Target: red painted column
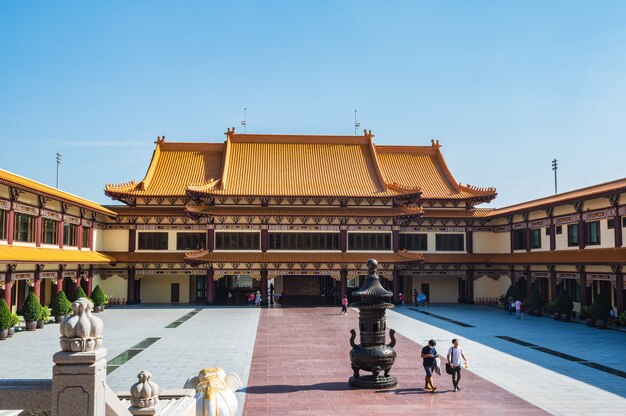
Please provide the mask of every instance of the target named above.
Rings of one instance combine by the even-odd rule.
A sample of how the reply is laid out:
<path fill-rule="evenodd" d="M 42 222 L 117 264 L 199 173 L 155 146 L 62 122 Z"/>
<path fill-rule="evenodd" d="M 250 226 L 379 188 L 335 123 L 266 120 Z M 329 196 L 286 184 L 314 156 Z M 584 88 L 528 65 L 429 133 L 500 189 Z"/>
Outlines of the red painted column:
<path fill-rule="evenodd" d="M 135 297 L 136 293 L 135 288 L 135 269 L 129 267 L 127 271 L 127 277 L 128 275 L 127 284 L 127 304 L 134 304 L 135 302 Z"/>
<path fill-rule="evenodd" d="M 580 220 L 578 223 L 578 243 L 579 249 L 584 249 L 586 246 L 586 240 L 585 223 L 582 218 L 582 213 L 580 213 Z"/>
<path fill-rule="evenodd" d="M 466 242 L 466 252 L 470 254 L 474 253 L 473 252 L 473 230 L 466 230 L 465 240 Z"/>
<path fill-rule="evenodd" d="M 551 217 L 551 223 L 549 227 L 550 247 L 550 251 L 555 251 L 556 249 L 556 226 L 553 222 L 553 220 Z"/>
<path fill-rule="evenodd" d="M 394 269 L 393 272 L 393 303 L 398 303 L 399 299 L 400 285 L 400 273 L 398 269 Z"/>
<path fill-rule="evenodd" d="M 33 292 L 36 297 L 40 298 L 41 294 L 41 282 L 40 275 L 42 268 L 43 270 L 43 265 L 39 264 L 38 263 L 35 267 L 33 286 Z"/>
<path fill-rule="evenodd" d="M 42 220 L 41 209 L 39 209 L 39 213 L 37 217 L 36 216 L 35 233 L 35 239 L 36 247 L 40 247 L 41 246 L 42 236 Z"/>
<path fill-rule="evenodd" d="M 531 231 L 529 223 L 526 223 L 525 238 L 525 246 L 526 252 L 530 252 L 531 251 L 532 243 L 531 235 L 532 229 Z"/>
<path fill-rule="evenodd" d="M 263 252 L 267 252 L 269 247 L 269 233 L 267 227 L 267 225 L 262 225 L 261 233 L 260 239 L 261 251 Z"/>
<path fill-rule="evenodd" d="M 131 252 L 135 252 L 136 242 L 136 229 L 130 229 L 129 232 L 128 251 Z"/>
<path fill-rule="evenodd" d="M 526 294 L 525 298 L 526 300 L 531 296 L 532 290 L 532 273 L 529 265 L 525 267 L 526 279 Z"/>
<path fill-rule="evenodd" d="M 8 264 L 6 269 L 5 280 L 4 299 L 8 306 L 10 311 L 12 311 L 12 288 L 13 284 L 12 279 L 12 274 L 15 269 L 15 265 Z"/>
<path fill-rule="evenodd" d="M 63 248 L 64 240 L 64 224 L 65 226 L 64 220 L 64 216 L 62 216 L 62 218 L 58 225 L 59 227 L 58 237 L 59 247 L 62 248 Z"/>
<path fill-rule="evenodd" d="M 206 302 L 207 305 L 211 305 L 214 304 L 215 300 L 215 286 L 214 273 L 214 269 L 210 268 L 212 269 L 207 269 L 206 282 L 207 291 Z"/>
<path fill-rule="evenodd" d="M 262 268 L 261 271 L 261 291 L 262 303 L 265 307 L 268 303 L 268 272 L 267 268 Z"/>
<path fill-rule="evenodd" d="M 393 229 L 395 230 L 392 230 L 392 248 L 395 253 L 397 253 L 400 249 L 400 232 L 401 231 Z"/>
<path fill-rule="evenodd" d="M 213 252 L 215 248 L 215 229 L 210 227 L 207 231 L 207 249 L 209 252 Z M 211 227 L 213 227 L 212 224 Z"/>
<path fill-rule="evenodd" d="M 15 213 L 12 207 L 12 201 L 11 203 L 11 208 L 8 213 L 7 218 L 7 244 L 9 245 L 13 244 L 14 236 L 15 217 Z"/>
<path fill-rule="evenodd" d="M 590 290 L 588 290 L 587 283 L 586 268 L 583 264 L 576 267 L 579 274 L 579 283 L 581 290 L 581 305 L 585 305 L 589 306 L 591 303 L 590 294 Z"/>
<path fill-rule="evenodd" d="M 557 291 L 557 281 L 556 266 L 554 265 L 550 265 L 549 264 L 548 269 L 550 273 L 550 299 L 551 301 L 555 301 L 558 294 Z"/>
<path fill-rule="evenodd" d="M 472 267 L 468 267 L 466 271 L 466 277 L 467 275 L 466 284 L 466 295 L 467 303 L 472 304 L 474 304 L 474 270 Z"/>
<path fill-rule="evenodd" d="M 94 248 L 94 224 L 92 221 L 92 225 L 89 229 L 89 248 L 92 252 Z"/>
<path fill-rule="evenodd" d="M 622 226 L 622 217 L 619 213 L 619 208 L 620 207 L 616 206 L 616 214 L 614 218 L 614 235 L 615 247 L 621 247 L 623 243 Z"/>
<path fill-rule="evenodd" d="M 621 314 L 624 310 L 624 282 L 623 275 L 622 266 L 618 265 L 613 265 L 612 269 L 616 276 L 615 301 L 617 309 L 617 315 Z"/>
<path fill-rule="evenodd" d="M 340 294 L 341 298 L 342 298 L 347 295 L 347 282 L 348 270 L 346 269 L 341 269 L 340 274 Z"/>
<path fill-rule="evenodd" d="M 341 230 L 340 231 L 340 250 L 345 253 L 347 251 L 348 247 L 348 243 L 347 232 L 348 234 L 347 228 L 343 230 L 343 227 L 347 227 L 343 225 Z"/>
<path fill-rule="evenodd" d="M 78 250 L 82 250 L 82 242 L 83 238 L 82 233 L 83 228 L 82 223 L 77 228 L 77 234 L 78 232 L 77 239 L 77 246 Z"/>
<path fill-rule="evenodd" d="M 88 278 L 87 279 L 87 290 L 86 292 L 87 296 L 91 296 L 92 292 L 93 274 L 93 266 L 90 266 L 88 269 L 88 275 L 87 273 Z"/>
<path fill-rule="evenodd" d="M 64 268 L 61 266 L 60 266 L 57 272 L 57 279 L 56 288 L 55 295 L 63 290 L 63 272 Z"/>
<path fill-rule="evenodd" d="M 457 280 L 458 298 L 458 303 L 465 303 L 466 299 L 465 286 L 464 281 L 460 276 Z M 414 297 L 412 294 L 413 301 L 415 301 Z"/>

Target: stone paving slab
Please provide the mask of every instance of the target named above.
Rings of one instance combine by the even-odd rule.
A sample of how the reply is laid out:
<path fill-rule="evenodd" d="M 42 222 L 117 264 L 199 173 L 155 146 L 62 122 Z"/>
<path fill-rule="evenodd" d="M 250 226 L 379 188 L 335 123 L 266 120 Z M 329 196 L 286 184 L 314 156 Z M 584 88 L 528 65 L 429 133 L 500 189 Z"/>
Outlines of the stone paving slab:
<path fill-rule="evenodd" d="M 459 413 L 466 415 L 489 415 L 493 414 L 522 415 L 543 415 L 545 412 L 469 371 L 464 371 L 461 385 L 463 389 L 455 394 L 452 390 L 452 383 L 448 375 L 436 377 L 435 383 L 439 388 L 435 394 L 424 390 L 424 373 L 419 356 L 421 349 L 420 345 L 400 335 L 395 348 L 399 357 L 391 372 L 400 382 L 398 388 L 391 390 L 362 390 L 350 388 L 347 381 L 352 372 L 349 359 L 349 329 L 358 328 L 358 312 L 352 310 L 343 318 L 335 308 L 285 308 L 261 311 L 244 413 L 250 416 L 271 414 L 276 415 L 343 415 L 366 414 L 414 415 L 417 410 L 436 415 Z"/>
<path fill-rule="evenodd" d="M 560 323 L 547 318 L 531 318 L 524 321 L 517 321 L 500 311 L 489 307 L 469 306 L 441 306 L 437 305 L 426 308 L 430 312 L 473 325 L 475 328 L 465 328 L 404 308 L 396 308 L 388 314 L 388 326 L 395 329 L 415 342 L 422 343 L 431 338 L 447 343 L 453 338 L 460 338 L 469 360 L 473 372 L 554 415 L 594 415 L 602 413 L 609 415 L 623 415 L 626 408 L 626 380 L 622 378 L 529 348 L 498 339 L 494 335 L 507 335 L 588 359 L 593 359 L 603 364 L 623 370 L 624 364 L 609 358 L 608 350 L 624 355 L 623 333 L 615 331 L 603 331 L 587 328 L 581 325 Z"/>

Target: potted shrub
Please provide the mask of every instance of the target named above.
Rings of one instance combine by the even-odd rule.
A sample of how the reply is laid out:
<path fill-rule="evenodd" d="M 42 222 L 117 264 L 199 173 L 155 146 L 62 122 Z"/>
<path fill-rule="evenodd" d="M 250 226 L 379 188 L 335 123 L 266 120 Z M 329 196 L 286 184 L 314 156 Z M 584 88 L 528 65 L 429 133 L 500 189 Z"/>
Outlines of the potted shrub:
<path fill-rule="evenodd" d="M 11 326 L 11 313 L 5 300 L 1 298 L 0 303 L 0 340 L 5 340 L 8 336 L 8 331 Z"/>
<path fill-rule="evenodd" d="M 529 311 L 532 311 L 532 315 L 541 316 L 541 310 L 543 306 L 544 302 L 542 297 L 538 289 L 539 288 L 535 288 L 527 302 L 529 306 Z"/>
<path fill-rule="evenodd" d="M 607 329 L 607 322 L 610 315 L 610 305 L 607 299 L 604 295 L 597 295 L 591 307 L 591 316 L 596 322 L 596 327 L 603 329 Z"/>
<path fill-rule="evenodd" d="M 106 295 L 99 285 L 97 285 L 94 289 L 91 296 L 91 299 L 94 304 L 94 312 L 102 312 L 104 308 L 104 306 L 107 302 L 108 300 Z"/>
<path fill-rule="evenodd" d="M 37 326 L 37 322 L 40 318 L 41 312 L 41 306 L 39 301 L 35 295 L 32 292 L 28 294 L 23 306 L 22 311 L 26 324 L 26 329 L 29 331 L 34 331 Z"/>
<path fill-rule="evenodd" d="M 67 298 L 64 292 L 60 290 L 55 297 L 52 303 L 52 315 L 55 319 L 55 323 L 59 323 L 62 322 L 66 315 L 70 314 L 71 306 L 71 302 Z"/>
<path fill-rule="evenodd" d="M 617 320 L 615 321 L 619 322 L 620 325 L 625 326 L 626 326 L 626 311 L 623 311 L 619 316 Z"/>
<path fill-rule="evenodd" d="M 47 306 L 42 306 L 40 310 L 40 317 L 38 321 L 38 325 L 37 328 L 39 329 L 43 328 L 44 324 L 49 320 L 51 311 L 49 307 Z"/>
<path fill-rule="evenodd" d="M 586 325 L 591 327 L 595 326 L 595 321 L 592 317 L 591 312 L 591 307 L 582 304 L 580 314 L 580 318 L 584 320 L 586 324 Z"/>
<path fill-rule="evenodd" d="M 73 301 L 77 300 L 78 299 L 84 297 L 84 298 L 88 298 L 81 286 L 78 286 L 75 291 Z"/>
<path fill-rule="evenodd" d="M 568 293 L 563 289 L 559 294 L 556 300 L 555 305 L 556 311 L 560 316 L 561 321 L 569 321 L 570 319 L 571 313 L 573 309 L 573 303 L 571 298 Z"/>
<path fill-rule="evenodd" d="M 16 313 L 12 313 L 11 316 L 11 326 L 8 331 L 8 337 L 12 337 L 14 335 L 15 329 L 19 323 L 19 317 Z"/>

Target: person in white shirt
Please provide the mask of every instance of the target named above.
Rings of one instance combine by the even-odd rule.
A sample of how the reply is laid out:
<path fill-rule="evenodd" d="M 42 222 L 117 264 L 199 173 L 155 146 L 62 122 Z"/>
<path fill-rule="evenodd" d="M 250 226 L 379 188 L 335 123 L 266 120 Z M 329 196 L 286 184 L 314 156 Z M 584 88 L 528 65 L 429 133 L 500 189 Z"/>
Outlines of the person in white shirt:
<path fill-rule="evenodd" d="M 458 339 L 453 339 L 452 342 L 453 346 L 448 350 L 447 359 L 448 363 L 451 365 L 453 370 L 452 375 L 452 380 L 455 392 L 460 389 L 459 383 L 461 376 L 461 357 L 464 361 L 467 368 L 467 360 L 464 354 L 463 350 L 458 344 Z"/>
<path fill-rule="evenodd" d="M 518 299 L 517 299 L 514 304 L 516 312 L 516 319 L 520 319 L 521 315 L 521 310 L 522 302 Z"/>

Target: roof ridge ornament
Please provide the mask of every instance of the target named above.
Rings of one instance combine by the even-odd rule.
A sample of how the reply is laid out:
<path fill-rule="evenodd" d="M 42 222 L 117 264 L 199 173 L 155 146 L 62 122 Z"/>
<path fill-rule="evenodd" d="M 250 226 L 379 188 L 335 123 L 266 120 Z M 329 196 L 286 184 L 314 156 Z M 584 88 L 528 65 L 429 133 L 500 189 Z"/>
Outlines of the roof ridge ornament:
<path fill-rule="evenodd" d="M 232 127 L 232 129 L 230 128 L 227 129 L 227 132 L 223 133 L 227 136 L 227 140 L 231 140 L 234 137 L 235 133 L 235 127 Z"/>
<path fill-rule="evenodd" d="M 157 136 L 157 138 L 155 142 L 153 142 L 159 146 L 159 147 L 164 144 L 165 144 L 166 137 L 164 136 Z"/>
<path fill-rule="evenodd" d="M 433 149 L 439 150 L 441 147 L 441 143 L 440 145 L 439 140 L 431 139 L 431 145 Z"/>
<path fill-rule="evenodd" d="M 374 136 L 375 137 L 373 133 L 372 135 L 372 130 L 370 129 L 371 130 L 364 129 L 364 134 L 365 138 L 370 139 L 368 140 L 373 140 Z"/>

